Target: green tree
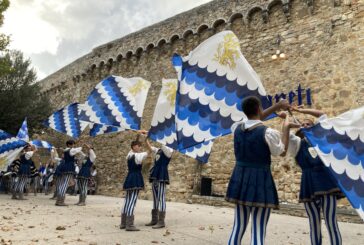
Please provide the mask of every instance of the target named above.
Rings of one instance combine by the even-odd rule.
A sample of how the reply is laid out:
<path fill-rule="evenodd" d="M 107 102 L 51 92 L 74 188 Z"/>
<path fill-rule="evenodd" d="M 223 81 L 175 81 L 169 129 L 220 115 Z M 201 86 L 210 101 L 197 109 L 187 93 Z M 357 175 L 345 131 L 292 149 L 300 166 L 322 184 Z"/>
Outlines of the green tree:
<path fill-rule="evenodd" d="M 2 33 L 0 33 L 0 53 L 1 53 L 7 50 L 6 49 L 10 41 L 9 36 L 6 35 Z M 2 26 L 4 18 L 3 14 L 8 8 L 10 3 L 9 0 L 0 0 L 0 26 Z M 3 59 L 2 55 L 0 55 L 0 75 L 4 74 L 8 72 L 9 72 L 10 65 Z"/>
<path fill-rule="evenodd" d="M 21 125 L 21 124 L 26 116 L 28 119 L 28 126 L 31 134 L 41 128 L 41 122 L 51 114 L 52 110 L 49 98 L 45 95 L 42 95 L 40 85 L 36 81 L 36 72 L 30 67 L 31 63 L 29 59 L 24 59 L 22 52 L 18 51 L 8 51 L 3 57 L 4 61 L 10 65 L 10 69 L 7 73 L 0 75 L 0 128 L 12 134 L 16 134 Z"/>

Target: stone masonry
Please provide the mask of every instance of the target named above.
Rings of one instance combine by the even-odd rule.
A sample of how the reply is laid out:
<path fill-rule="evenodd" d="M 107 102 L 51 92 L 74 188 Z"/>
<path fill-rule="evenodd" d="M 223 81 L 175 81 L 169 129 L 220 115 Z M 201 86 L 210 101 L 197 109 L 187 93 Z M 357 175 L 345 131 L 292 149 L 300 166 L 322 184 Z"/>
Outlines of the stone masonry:
<path fill-rule="evenodd" d="M 325 111 L 330 117 L 364 104 L 364 9 L 364 0 L 272 0 L 216 0 L 95 48 L 89 53 L 51 75 L 41 81 L 43 92 L 49 94 L 56 110 L 72 102 L 83 102 L 88 94 L 97 83 L 110 74 L 126 77 L 140 76 L 152 82 L 145 109 L 142 126 L 145 130 L 149 128 L 155 104 L 160 91 L 162 78 L 177 78 L 170 61 L 173 52 L 186 55 L 205 39 L 222 30 L 232 30 L 239 38 L 243 54 L 260 76 L 268 94 L 285 93 L 296 89 L 299 83 L 304 88 L 311 88 L 314 107 Z M 168 200 L 185 202 L 191 199 L 193 195 L 199 193 L 200 178 L 203 176 L 212 178 L 213 194 L 224 196 L 234 162 L 232 136 L 226 136 L 216 140 L 209 163 L 202 166 L 194 160 L 180 154 L 176 154 L 170 165 L 171 182 L 167 196 Z M 100 180 L 99 193 L 107 195 L 121 195 L 121 185 L 126 173 L 126 164 L 125 157 L 129 149 L 130 141 L 135 138 L 135 133 L 126 132 L 89 138 L 86 131 L 80 140 L 92 142 L 98 156 L 97 163 Z M 274 158 L 272 168 L 281 202 L 297 203 L 300 179 L 300 171 L 291 157 Z M 42 137 L 60 147 L 67 138 L 51 130 L 47 130 Z M 270 59 L 277 49 L 276 40 L 279 34 L 281 37 L 280 50 L 284 51 L 288 58 L 281 60 Z M 143 198 L 152 198 L 149 183 L 141 194 Z M 151 159 L 144 167 L 145 180 L 147 180 Z M 270 126 L 280 129 L 280 120 L 269 122 Z"/>

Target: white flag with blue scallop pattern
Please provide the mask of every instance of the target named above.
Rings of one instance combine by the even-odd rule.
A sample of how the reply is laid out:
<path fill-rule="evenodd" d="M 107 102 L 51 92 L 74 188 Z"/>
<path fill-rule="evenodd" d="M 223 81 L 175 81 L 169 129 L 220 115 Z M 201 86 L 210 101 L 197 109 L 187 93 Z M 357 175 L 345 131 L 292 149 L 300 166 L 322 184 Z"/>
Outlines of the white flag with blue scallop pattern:
<path fill-rule="evenodd" d="M 304 129 L 304 133 L 310 143 L 315 149 L 319 156 L 334 178 L 338 185 L 359 215 L 364 221 L 364 106 L 344 113 L 337 117 L 321 121 L 316 125 L 308 129 Z"/>
<path fill-rule="evenodd" d="M 45 126 L 53 129 L 61 133 L 66 134 L 74 138 L 78 138 L 81 134 L 84 129 L 88 126 L 88 123 L 79 120 L 79 117 L 81 110 L 82 105 L 78 103 L 73 103 L 57 111 L 50 116 L 44 123 Z"/>
<path fill-rule="evenodd" d="M 29 142 L 30 139 L 29 138 L 27 122 L 27 118 L 26 117 L 22 124 L 18 132 L 17 137 L 18 138 L 27 142 Z"/>
<path fill-rule="evenodd" d="M 147 96 L 151 83 L 139 77 L 126 78 L 115 76 L 109 76 L 99 83 L 90 94 L 85 102 L 80 116 L 80 120 L 97 124 L 102 125 L 112 126 L 125 129 L 132 129 L 136 130 L 140 129 L 141 120 Z"/>
<path fill-rule="evenodd" d="M 201 44 L 186 57 L 175 55 L 172 60 L 174 66 L 178 74 L 179 86 L 176 101 L 176 124 L 178 144 L 179 149 L 185 149 L 227 134 L 231 134 L 231 127 L 233 123 L 244 119 L 245 117 L 241 107 L 243 99 L 249 96 L 256 96 L 260 98 L 264 109 L 270 106 L 265 90 L 258 76 L 242 54 L 240 50 L 240 45 L 238 39 L 232 31 L 223 31 L 209 38 Z"/>
<path fill-rule="evenodd" d="M 15 159 L 26 145 L 28 143 L 0 129 L 0 170 L 6 170 L 6 168 L 11 162 L 15 160 Z"/>
<path fill-rule="evenodd" d="M 201 162 L 206 163 L 209 157 L 213 143 L 213 141 L 209 141 L 190 147 L 186 149 L 179 149 L 178 147 L 176 131 L 175 114 L 175 105 L 178 81 L 175 79 L 163 79 L 162 84 L 162 88 L 156 105 L 149 132 L 149 137 L 153 140 L 169 147 L 193 158 Z"/>

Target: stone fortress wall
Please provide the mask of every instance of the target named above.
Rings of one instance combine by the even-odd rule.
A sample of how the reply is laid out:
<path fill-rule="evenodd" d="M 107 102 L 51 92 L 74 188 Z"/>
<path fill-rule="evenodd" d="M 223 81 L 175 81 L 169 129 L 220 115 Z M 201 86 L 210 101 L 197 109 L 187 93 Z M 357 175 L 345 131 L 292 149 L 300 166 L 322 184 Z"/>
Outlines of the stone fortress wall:
<path fill-rule="evenodd" d="M 83 102 L 88 94 L 97 83 L 110 74 L 126 77 L 140 76 L 152 82 L 145 109 L 142 126 L 145 130 L 149 128 L 155 104 L 160 91 L 162 78 L 177 78 L 170 61 L 173 52 L 186 55 L 204 40 L 216 33 L 225 30 L 232 30 L 240 40 L 242 53 L 261 77 L 264 86 L 269 94 L 283 93 L 296 89 L 299 83 L 304 88 L 311 88 L 313 107 L 324 110 L 330 117 L 364 104 L 364 17 L 364 0 L 216 0 L 95 48 L 89 53 L 42 80 L 43 93 L 49 94 L 56 109 L 73 102 Z M 224 195 L 234 163 L 232 136 L 216 139 L 209 163 L 202 166 L 190 158 L 177 153 L 170 165 L 171 184 L 168 189 L 167 198 L 173 201 L 192 201 L 192 196 L 199 193 L 200 180 L 202 176 L 212 178 L 212 190 L 215 195 Z M 130 141 L 135 138 L 135 133 L 124 132 L 118 134 L 106 135 L 90 138 L 85 134 L 80 140 L 92 142 L 98 156 L 97 163 L 100 180 L 99 192 L 108 195 L 121 195 L 121 185 L 126 173 L 126 164 L 125 157 L 129 149 Z M 281 202 L 297 203 L 300 179 L 300 171 L 291 157 L 273 159 L 272 168 Z M 47 130 L 43 137 L 59 147 L 64 143 L 65 137 L 51 130 Z M 277 49 L 276 40 L 278 35 L 282 36 L 279 49 L 284 51 L 288 58 L 274 60 L 270 59 Z M 140 193 L 143 198 L 152 198 L 149 183 L 145 192 Z M 270 126 L 280 129 L 280 120 L 269 122 Z M 144 168 L 145 181 L 148 175 L 149 162 Z"/>

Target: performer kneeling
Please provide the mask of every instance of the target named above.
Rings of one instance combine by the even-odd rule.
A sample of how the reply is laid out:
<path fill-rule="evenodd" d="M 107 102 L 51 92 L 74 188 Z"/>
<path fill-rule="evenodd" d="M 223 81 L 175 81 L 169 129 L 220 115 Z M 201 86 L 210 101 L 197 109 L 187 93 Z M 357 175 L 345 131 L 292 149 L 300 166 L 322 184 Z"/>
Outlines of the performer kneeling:
<path fill-rule="evenodd" d="M 126 192 L 125 202 L 122 211 L 121 218 L 121 222 L 120 229 L 126 229 L 126 231 L 140 231 L 134 225 L 134 209 L 138 198 L 139 190 L 144 189 L 144 182 L 142 174 L 142 161 L 148 156 L 148 152 L 141 152 L 141 143 L 137 140 L 131 143 L 131 151 L 127 154 L 128 173 L 124 183 L 123 188 Z"/>
<path fill-rule="evenodd" d="M 321 221 L 320 210 L 322 209 L 331 244 L 339 245 L 342 244 L 342 240 L 337 221 L 336 215 L 337 199 L 344 196 L 329 174 L 328 170 L 318 156 L 316 152 L 311 146 L 300 130 L 295 134 L 297 135 L 290 134 L 290 137 L 288 151 L 290 155 L 294 156 L 298 164 L 302 170 L 301 182 L 299 198 L 299 202 L 303 202 L 310 222 L 310 232 L 311 244 L 316 245 L 322 244 Z M 326 115 L 322 112 L 318 110 L 310 109 L 292 108 L 296 111 L 314 116 L 319 117 L 319 121 L 325 119 Z M 309 119 L 305 119 L 302 124 L 302 127 L 307 128 L 314 125 L 313 121 Z"/>
<path fill-rule="evenodd" d="M 272 176 L 270 167 L 271 163 L 271 155 L 277 156 L 285 154 L 285 141 L 288 141 L 288 128 L 284 133 L 281 140 L 281 133 L 275 130 L 264 126 L 260 120 L 265 118 L 273 112 L 280 109 L 285 109 L 290 106 L 286 100 L 281 101 L 263 112 L 260 100 L 256 97 L 248 97 L 243 101 L 242 109 L 249 120 L 233 125 L 234 139 L 234 148 L 236 163 L 227 189 L 226 200 L 236 204 L 234 226 L 228 244 L 232 244 L 236 245 L 240 244 L 251 216 L 252 220 L 251 239 L 251 245 L 264 244 L 267 224 L 270 216 L 271 208 L 278 209 L 278 196 L 274 181 Z"/>
<path fill-rule="evenodd" d="M 86 144 L 85 143 L 85 148 L 89 150 L 87 158 L 83 160 L 82 165 L 77 177 L 78 185 L 80 194 L 79 195 L 79 202 L 75 205 L 84 206 L 86 205 L 87 189 L 89 180 L 91 177 L 91 168 L 95 162 L 96 156 L 94 151 L 93 148 Z"/>
<path fill-rule="evenodd" d="M 20 157 L 20 164 L 19 169 L 17 173 L 18 179 L 18 181 L 15 188 L 16 194 L 14 194 L 13 195 L 12 199 L 17 199 L 16 195 L 17 194 L 18 194 L 19 198 L 18 199 L 21 200 L 25 200 L 24 196 L 23 198 L 24 192 L 24 188 L 27 183 L 29 178 L 32 174 L 32 169 L 34 173 L 35 166 L 34 163 L 31 158 L 36 150 L 35 146 L 31 145 L 27 145 L 24 149 L 23 152 Z"/>
<path fill-rule="evenodd" d="M 150 151 L 155 153 L 154 164 L 150 172 L 149 182 L 152 183 L 153 203 L 153 208 L 151 212 L 152 218 L 150 223 L 146 224 L 146 226 L 153 226 L 152 228 L 156 229 L 165 227 L 166 203 L 166 187 L 169 183 L 168 165 L 171 159 L 174 150 L 164 145 L 159 149 L 150 145 L 148 140 L 146 141 L 148 147 Z"/>
<path fill-rule="evenodd" d="M 81 152 L 82 151 L 82 147 L 74 148 L 75 144 L 75 141 L 71 140 L 70 140 L 65 143 L 67 147 L 64 151 L 64 161 L 65 162 L 60 165 L 60 180 L 57 192 L 57 200 L 55 204 L 57 206 L 67 206 L 65 203 L 65 199 L 66 193 L 70 179 L 73 178 L 75 171 L 75 156 L 76 154 Z"/>

